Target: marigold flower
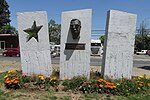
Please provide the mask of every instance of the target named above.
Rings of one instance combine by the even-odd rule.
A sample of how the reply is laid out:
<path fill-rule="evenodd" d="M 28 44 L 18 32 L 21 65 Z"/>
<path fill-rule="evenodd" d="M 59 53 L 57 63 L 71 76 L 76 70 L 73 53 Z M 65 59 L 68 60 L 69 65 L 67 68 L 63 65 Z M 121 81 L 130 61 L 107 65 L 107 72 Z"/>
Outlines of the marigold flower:
<path fill-rule="evenodd" d="M 98 82 L 103 82 L 103 79 L 99 79 Z"/>
<path fill-rule="evenodd" d="M 4 79 L 8 77 L 8 75 L 6 75 L 5 74 Z"/>
<path fill-rule="evenodd" d="M 144 76 L 140 76 L 137 78 L 144 78 Z"/>
<path fill-rule="evenodd" d="M 114 88 L 116 88 L 115 84 L 113 87 Z"/>
<path fill-rule="evenodd" d="M 99 85 L 101 89 L 103 86 L 101 83 L 100 85 Z"/>
<path fill-rule="evenodd" d="M 139 90 L 140 90 L 140 87 L 136 88 Z"/>
<path fill-rule="evenodd" d="M 143 86 L 143 84 L 139 84 L 139 86 Z"/>
<path fill-rule="evenodd" d="M 8 73 L 15 73 L 17 71 L 15 70 L 12 70 L 8 71 Z"/>
<path fill-rule="evenodd" d="M 68 78 L 64 78 L 64 80 L 68 80 Z"/>
<path fill-rule="evenodd" d="M 50 79 L 50 81 L 55 80 L 57 80 L 57 77 L 54 77 Z"/>
<path fill-rule="evenodd" d="M 147 84 L 150 88 L 150 83 L 148 83 Z"/>
<path fill-rule="evenodd" d="M 116 86 L 109 86 L 110 89 L 116 88 Z"/>
<path fill-rule="evenodd" d="M 111 85 L 111 83 L 110 82 L 106 82 L 107 85 Z"/>
<path fill-rule="evenodd" d="M 44 77 L 39 78 L 42 80 L 44 80 Z"/>
<path fill-rule="evenodd" d="M 136 81 L 139 83 L 141 81 Z"/>
<path fill-rule="evenodd" d="M 53 80 L 57 80 L 57 77 L 54 77 Z"/>
<path fill-rule="evenodd" d="M 18 82 L 20 81 L 16 80 L 12 83 L 17 84 L 18 84 Z"/>
<path fill-rule="evenodd" d="M 110 86 L 108 85 L 103 86 L 106 88 L 110 88 Z"/>
<path fill-rule="evenodd" d="M 5 80 L 5 84 L 6 83 L 9 85 L 12 83 L 10 79 L 8 78 Z"/>
<path fill-rule="evenodd" d="M 44 76 L 40 75 L 42 76 L 38 76 L 40 80 L 44 80 Z"/>

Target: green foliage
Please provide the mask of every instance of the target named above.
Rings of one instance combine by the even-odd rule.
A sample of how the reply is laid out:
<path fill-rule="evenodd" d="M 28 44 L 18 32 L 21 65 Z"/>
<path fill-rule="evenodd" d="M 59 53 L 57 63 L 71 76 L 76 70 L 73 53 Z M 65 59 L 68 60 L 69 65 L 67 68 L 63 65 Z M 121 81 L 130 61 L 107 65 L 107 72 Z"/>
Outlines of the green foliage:
<path fill-rule="evenodd" d="M 75 77 L 69 80 L 64 80 L 62 84 L 64 87 L 65 85 L 65 90 L 71 90 L 75 91 L 78 90 L 81 85 L 85 80 L 85 78 L 81 77 Z"/>
<path fill-rule="evenodd" d="M 135 39 L 135 49 L 138 50 L 146 50 L 150 49 L 150 42 L 149 29 L 147 29 L 145 24 L 144 21 L 143 21 L 138 32 L 138 34 L 136 34 Z"/>
<path fill-rule="evenodd" d="M 8 25 L 0 27 L 0 34 L 16 34 L 17 32 L 15 28 L 15 27 Z"/>
<path fill-rule="evenodd" d="M 4 77 L 6 74 L 6 72 L 2 72 L 4 73 L 0 73 L 0 84 L 1 86 L 4 82 Z"/>
<path fill-rule="evenodd" d="M 123 79 L 115 80 L 111 79 L 107 80 L 101 78 L 97 80 L 96 79 L 88 80 L 86 78 L 77 76 L 79 77 L 75 77 L 69 80 L 67 79 L 62 81 L 62 83 L 61 83 L 64 87 L 63 91 L 64 90 L 81 91 L 84 93 L 87 93 L 92 94 L 90 93 L 101 94 L 115 95 L 122 96 L 129 96 L 137 94 L 140 94 L 138 95 L 148 92 L 146 91 L 150 91 L 150 79 L 147 79 L 146 76 L 140 76 L 134 77 L 131 79 L 121 78 Z M 27 88 L 31 86 L 33 90 L 33 85 L 34 87 L 34 89 L 42 89 L 47 90 L 51 89 L 57 91 L 60 89 L 58 88 L 60 83 L 59 79 L 55 76 L 47 77 L 45 77 L 42 75 L 35 76 L 37 75 L 30 76 L 24 75 L 22 76 L 21 72 L 15 70 L 11 70 L 6 73 L 4 73 L 0 74 L 1 79 L 3 77 L 0 82 L 2 82 L 5 84 L 6 88 L 11 89 L 23 88 L 23 87 Z M 4 95 L 3 92 L 0 91 L 0 97 L 2 93 L 3 96 Z M 144 98 L 149 98 L 147 94 Z"/>
<path fill-rule="evenodd" d="M 0 3 L 0 27 L 7 25 L 9 25 L 9 24 L 11 20 L 9 19 L 10 15 L 10 12 L 8 8 L 9 8 L 9 6 L 6 1 L 7 0 L 1 0 Z"/>
<path fill-rule="evenodd" d="M 150 89 L 150 79 L 146 79 L 146 77 L 144 76 L 138 76 L 140 77 L 135 77 L 132 79 L 131 80 L 123 78 L 123 79 L 118 80 L 114 80 L 110 79 L 111 80 L 107 81 L 103 79 L 93 80 L 95 79 L 87 81 L 82 79 L 83 78 L 77 77 L 76 77 L 70 80 L 64 80 L 62 85 L 64 85 L 66 90 L 74 90 L 72 91 L 78 90 L 82 91 L 84 93 L 99 93 L 103 94 L 104 93 L 122 96 L 126 96 L 133 95 L 139 93 L 143 91 L 148 91 L 146 90 Z"/>
<path fill-rule="evenodd" d="M 104 36 L 106 35 L 104 35 L 100 36 L 99 40 L 100 39 L 102 44 L 104 45 Z"/>
<path fill-rule="evenodd" d="M 54 20 L 51 19 L 48 24 L 49 30 L 49 32 L 50 42 L 54 42 L 56 44 L 60 44 L 60 39 L 61 25 L 60 24 L 56 24 Z"/>

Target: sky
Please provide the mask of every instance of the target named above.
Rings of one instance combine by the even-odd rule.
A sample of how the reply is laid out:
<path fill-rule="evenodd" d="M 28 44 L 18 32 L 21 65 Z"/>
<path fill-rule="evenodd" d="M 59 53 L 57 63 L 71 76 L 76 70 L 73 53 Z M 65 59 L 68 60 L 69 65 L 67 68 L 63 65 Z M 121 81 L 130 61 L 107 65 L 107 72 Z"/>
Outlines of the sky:
<path fill-rule="evenodd" d="M 137 14 L 137 27 L 139 27 L 142 21 L 143 20 L 144 20 L 147 27 L 150 28 L 150 0 L 6 0 L 9 6 L 10 6 L 9 9 L 11 13 L 10 16 L 11 21 L 11 25 L 15 27 L 15 28 L 19 27 L 17 25 L 17 17 L 16 13 L 19 12 L 26 12 L 43 11 L 47 11 L 48 17 L 48 21 L 52 20 L 51 19 L 55 20 L 57 24 L 61 24 L 61 13 L 65 11 L 79 10 L 84 9 L 92 9 L 92 30 L 105 30 L 106 21 L 106 17 L 107 11 L 111 9 L 114 10 L 124 11 L 130 13 Z"/>

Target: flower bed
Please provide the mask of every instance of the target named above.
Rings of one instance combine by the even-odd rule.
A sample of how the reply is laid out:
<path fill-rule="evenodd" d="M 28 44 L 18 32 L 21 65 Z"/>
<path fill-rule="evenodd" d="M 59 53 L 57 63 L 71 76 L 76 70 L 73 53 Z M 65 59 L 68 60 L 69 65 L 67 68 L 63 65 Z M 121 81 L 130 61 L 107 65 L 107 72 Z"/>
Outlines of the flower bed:
<path fill-rule="evenodd" d="M 45 77 L 42 75 L 34 75 L 32 76 L 22 75 L 21 72 L 13 70 L 11 70 L 7 72 L 4 77 L 4 83 L 7 89 L 11 89 L 24 88 L 29 88 L 32 86 L 39 87 L 37 88 L 47 90 L 52 89 L 56 91 L 61 91 L 59 90 L 68 91 L 68 90 L 75 91 L 81 91 L 84 93 L 98 93 L 102 94 L 105 93 L 109 94 L 126 96 L 142 92 L 143 91 L 147 91 L 149 88 L 150 90 L 150 79 L 147 79 L 146 76 L 140 76 L 134 77 L 130 80 L 123 78 L 118 80 L 114 80 L 110 79 L 109 80 L 105 80 L 101 78 L 97 80 L 95 79 L 87 80 L 86 78 L 82 77 L 75 77 L 71 79 L 65 79 L 62 81 L 58 80 L 58 76 Z M 63 89 L 58 88 L 63 85 Z"/>

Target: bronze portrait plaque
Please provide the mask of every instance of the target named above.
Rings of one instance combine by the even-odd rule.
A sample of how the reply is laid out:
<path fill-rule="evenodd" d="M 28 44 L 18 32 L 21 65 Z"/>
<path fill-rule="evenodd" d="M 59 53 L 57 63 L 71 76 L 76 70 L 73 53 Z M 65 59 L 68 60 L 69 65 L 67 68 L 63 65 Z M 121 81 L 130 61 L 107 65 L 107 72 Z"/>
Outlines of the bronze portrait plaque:
<path fill-rule="evenodd" d="M 80 37 L 81 23 L 82 22 L 78 19 L 72 19 L 70 23 L 70 27 L 73 40 L 74 39 L 79 39 Z"/>
<path fill-rule="evenodd" d="M 81 43 L 80 44 L 78 43 L 66 43 L 65 50 L 85 50 L 85 44 Z"/>

